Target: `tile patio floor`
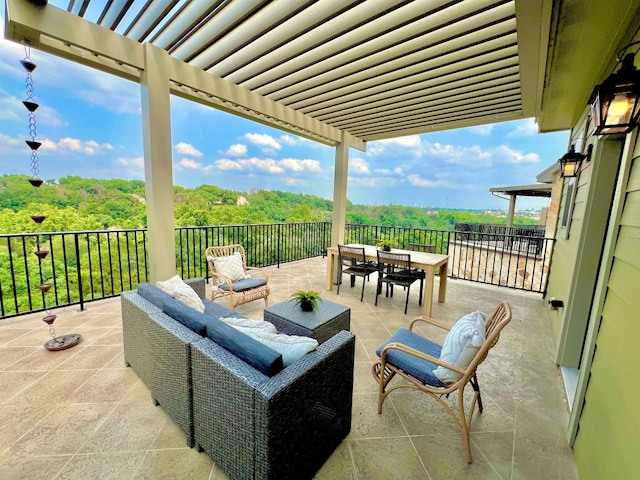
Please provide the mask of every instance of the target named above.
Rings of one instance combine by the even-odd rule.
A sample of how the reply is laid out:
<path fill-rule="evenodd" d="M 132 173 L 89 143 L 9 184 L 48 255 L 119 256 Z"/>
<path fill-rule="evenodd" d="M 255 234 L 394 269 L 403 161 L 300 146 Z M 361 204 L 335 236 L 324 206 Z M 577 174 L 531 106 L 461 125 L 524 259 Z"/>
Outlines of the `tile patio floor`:
<path fill-rule="evenodd" d="M 485 406 L 484 414 L 475 416 L 472 426 L 473 465 L 465 463 L 459 431 L 441 407 L 423 394 L 412 391 L 398 391 L 387 399 L 382 416 L 376 413 L 377 387 L 369 371 L 376 347 L 394 331 L 419 313 L 417 283 L 412 292 L 408 315 L 403 315 L 404 293 L 400 288 L 393 299 L 380 298 L 378 307 L 374 307 L 375 279 L 366 286 L 364 303 L 359 302 L 361 279 L 356 279 L 356 289 L 344 284 L 339 295 L 324 290 L 325 259 L 317 258 L 271 268 L 271 305 L 284 300 L 296 289 L 316 289 L 324 298 L 351 306 L 352 331 L 357 337 L 352 431 L 315 477 L 319 479 L 578 479 L 573 456 L 565 438 L 568 414 L 560 373 L 553 362 L 554 350 L 540 295 L 449 279 L 446 303 L 434 303 L 433 317 L 452 323 L 466 313 L 479 309 L 489 314 L 499 300 L 506 299 L 513 309 L 513 320 L 504 330 L 500 340 L 478 372 Z M 47 352 L 42 346 L 49 336 L 40 313 L 0 321 L 0 480 L 32 479 L 226 479 L 226 475 L 206 455 L 186 446 L 184 435 L 160 407 L 154 407 L 149 393 L 133 371 L 124 367 L 119 297 L 87 304 L 87 309 L 80 313 L 77 306 L 59 309 L 55 327 L 58 335 L 77 332 L 83 336 L 82 344 L 62 352 Z M 237 309 L 250 318 L 262 318 L 263 302 L 254 302 Z"/>

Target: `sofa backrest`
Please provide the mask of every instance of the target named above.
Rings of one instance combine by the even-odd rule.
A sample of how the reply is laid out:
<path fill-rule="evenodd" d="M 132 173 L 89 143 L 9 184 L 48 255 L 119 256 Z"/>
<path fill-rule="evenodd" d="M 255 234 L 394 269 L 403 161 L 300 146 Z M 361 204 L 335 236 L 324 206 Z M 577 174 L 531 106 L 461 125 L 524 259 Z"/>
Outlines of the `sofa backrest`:
<path fill-rule="evenodd" d="M 211 305 L 205 304 L 205 313 L 201 313 L 177 300 L 153 285 L 145 282 L 138 285 L 138 293 L 152 303 L 162 309 L 164 313 L 201 336 L 209 338 L 247 363 L 265 375 L 272 376 L 283 369 L 282 355 L 271 348 L 219 320 L 221 315 L 227 315 L 230 310 L 215 304 Z"/>

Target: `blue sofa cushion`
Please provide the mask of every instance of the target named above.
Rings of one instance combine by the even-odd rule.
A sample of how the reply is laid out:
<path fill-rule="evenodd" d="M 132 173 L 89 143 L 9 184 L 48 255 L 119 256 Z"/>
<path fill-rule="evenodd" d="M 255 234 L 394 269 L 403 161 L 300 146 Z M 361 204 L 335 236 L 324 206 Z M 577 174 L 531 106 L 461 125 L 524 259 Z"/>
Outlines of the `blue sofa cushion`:
<path fill-rule="evenodd" d="M 164 301 L 173 298 L 173 297 L 165 292 L 154 286 L 146 282 L 141 282 L 137 288 L 137 292 L 144 298 L 156 306 L 162 309 Z"/>
<path fill-rule="evenodd" d="M 218 319 L 222 317 L 239 317 L 244 318 L 244 316 L 224 306 L 218 304 L 209 300 L 205 300 L 203 301 L 205 308 L 204 313 L 208 316 L 213 318 Z"/>
<path fill-rule="evenodd" d="M 283 360 L 282 355 L 271 348 L 219 320 L 207 316 L 206 325 L 206 335 L 212 340 L 261 372 L 266 375 L 272 376 L 279 372 L 283 369 Z"/>
<path fill-rule="evenodd" d="M 433 374 L 433 371 L 438 365 L 401 351 L 392 349 L 387 352 L 387 361 L 425 384 L 437 387 L 447 387 L 440 379 Z M 383 344 L 375 351 L 379 357 L 383 349 L 388 343 L 395 342 L 403 344 L 436 358 L 440 358 L 441 346 L 405 328 L 400 328 Z"/>
<path fill-rule="evenodd" d="M 164 312 L 196 333 L 202 336 L 206 335 L 206 315 L 186 305 L 170 296 L 168 296 L 169 298 L 163 300 L 162 309 Z"/>
<path fill-rule="evenodd" d="M 260 278 L 248 278 L 249 279 L 240 280 L 232 283 L 234 291 L 242 291 L 259 287 L 267 284 L 267 280 Z M 228 291 L 229 289 L 226 283 L 223 284 L 218 287 L 223 290 Z"/>

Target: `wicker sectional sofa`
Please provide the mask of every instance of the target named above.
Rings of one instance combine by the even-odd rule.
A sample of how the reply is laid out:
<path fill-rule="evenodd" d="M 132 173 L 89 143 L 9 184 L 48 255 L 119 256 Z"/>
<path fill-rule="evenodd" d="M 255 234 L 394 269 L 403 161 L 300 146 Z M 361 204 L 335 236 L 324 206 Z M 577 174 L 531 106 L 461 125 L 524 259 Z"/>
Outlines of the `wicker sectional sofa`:
<path fill-rule="evenodd" d="M 355 337 L 347 331 L 340 332 L 294 363 L 271 376 L 265 374 L 213 340 L 193 331 L 164 312 L 161 302 L 143 297 L 137 290 L 121 294 L 125 363 L 131 366 L 149 389 L 155 404 L 159 404 L 185 432 L 188 445 L 206 451 L 231 479 L 311 478 L 350 431 L 351 424 Z M 204 301 L 206 317 L 242 316 L 205 298 L 205 279 L 199 278 L 186 281 Z M 193 314 L 194 310 L 184 306 L 186 314 Z"/>

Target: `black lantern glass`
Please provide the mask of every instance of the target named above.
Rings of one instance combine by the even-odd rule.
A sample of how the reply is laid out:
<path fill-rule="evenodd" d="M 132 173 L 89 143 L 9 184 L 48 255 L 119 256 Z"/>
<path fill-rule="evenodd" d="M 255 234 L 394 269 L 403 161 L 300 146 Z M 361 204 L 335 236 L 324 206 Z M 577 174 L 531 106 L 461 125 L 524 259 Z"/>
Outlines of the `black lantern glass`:
<path fill-rule="evenodd" d="M 575 151 L 575 146 L 572 144 L 570 150 L 566 153 L 558 160 L 560 167 L 560 172 L 562 177 L 567 178 L 577 177 L 582 162 L 588 156 L 582 154 Z"/>
<path fill-rule="evenodd" d="M 596 86 L 590 99 L 591 111 L 595 129 L 594 135 L 604 135 L 631 132 L 638 124 L 638 119 L 640 115 L 640 73 L 634 65 L 635 54 L 627 54 L 622 62 L 620 70 L 612 74 L 601 84 Z"/>

